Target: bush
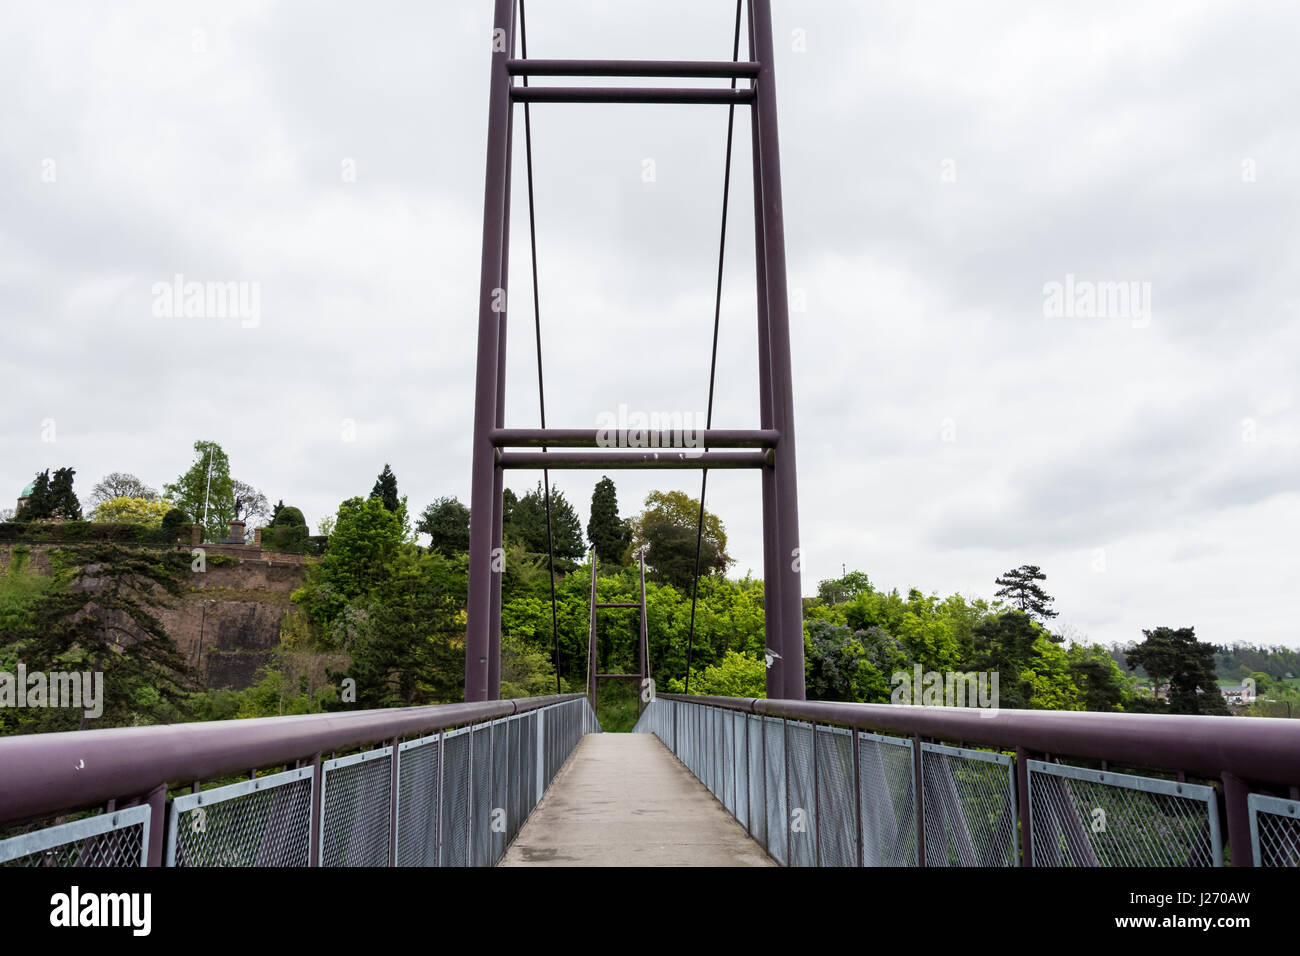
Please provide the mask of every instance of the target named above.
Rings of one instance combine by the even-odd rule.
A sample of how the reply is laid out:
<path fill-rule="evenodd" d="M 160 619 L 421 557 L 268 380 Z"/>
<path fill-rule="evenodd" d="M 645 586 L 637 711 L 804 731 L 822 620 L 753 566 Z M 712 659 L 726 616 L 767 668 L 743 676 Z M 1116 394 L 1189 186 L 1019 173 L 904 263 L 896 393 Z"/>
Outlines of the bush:
<path fill-rule="evenodd" d="M 273 524 L 262 529 L 261 547 L 265 550 L 299 554 L 306 553 L 309 538 L 307 524 Z"/>
<path fill-rule="evenodd" d="M 192 524 L 190 517 L 182 508 L 173 508 L 164 515 L 161 525 L 161 531 L 166 538 L 174 538 L 183 534 L 183 529 Z"/>
<path fill-rule="evenodd" d="M 305 518 L 299 508 L 291 506 L 287 506 L 280 509 L 271 523 L 272 526 L 301 526 L 305 528 L 307 524 Z"/>
<path fill-rule="evenodd" d="M 176 534 L 164 534 L 163 529 L 138 524 L 94 523 L 82 520 L 61 522 L 14 522 L 0 523 L 0 542 L 20 542 L 34 544 L 105 542 L 145 544 L 172 544 Z"/>

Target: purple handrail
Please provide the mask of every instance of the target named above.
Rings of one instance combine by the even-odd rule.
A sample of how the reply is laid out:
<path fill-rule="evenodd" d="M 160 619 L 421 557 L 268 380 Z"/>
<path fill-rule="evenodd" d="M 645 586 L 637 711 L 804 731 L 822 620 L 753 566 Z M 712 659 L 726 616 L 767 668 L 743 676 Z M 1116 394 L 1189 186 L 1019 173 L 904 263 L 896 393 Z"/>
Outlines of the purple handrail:
<path fill-rule="evenodd" d="M 111 799 L 121 803 L 148 795 L 166 784 L 182 784 L 311 760 L 317 755 L 519 714 L 583 697 L 579 693 L 532 698 L 321 714 L 38 734 L 0 738 L 0 823 L 12 823 L 40 816 L 97 806 Z"/>

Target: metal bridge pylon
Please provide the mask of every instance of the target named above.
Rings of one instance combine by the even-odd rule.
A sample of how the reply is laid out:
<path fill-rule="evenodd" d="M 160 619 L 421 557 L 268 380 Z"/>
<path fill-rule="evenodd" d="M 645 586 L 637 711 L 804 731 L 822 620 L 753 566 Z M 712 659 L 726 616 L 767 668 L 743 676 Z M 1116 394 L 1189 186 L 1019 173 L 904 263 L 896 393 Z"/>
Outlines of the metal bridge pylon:
<path fill-rule="evenodd" d="M 467 616 L 465 701 L 499 698 L 504 470 L 652 468 L 702 469 L 751 468 L 761 473 L 768 698 L 804 699 L 803 639 L 792 378 L 770 0 L 748 0 L 748 61 L 558 60 L 516 58 L 516 0 L 496 0 L 492 48 L 473 431 L 469 578 Z M 596 428 L 507 428 L 504 421 L 508 284 L 510 180 L 513 111 L 516 103 L 718 104 L 749 108 L 752 141 L 757 303 L 759 429 L 705 430 L 697 436 L 705 451 L 665 452 L 675 440 L 670 432 L 648 437 L 651 451 L 604 449 Z M 531 86 L 516 84 L 515 79 L 540 76 L 713 78 L 733 79 L 732 88 Z"/>

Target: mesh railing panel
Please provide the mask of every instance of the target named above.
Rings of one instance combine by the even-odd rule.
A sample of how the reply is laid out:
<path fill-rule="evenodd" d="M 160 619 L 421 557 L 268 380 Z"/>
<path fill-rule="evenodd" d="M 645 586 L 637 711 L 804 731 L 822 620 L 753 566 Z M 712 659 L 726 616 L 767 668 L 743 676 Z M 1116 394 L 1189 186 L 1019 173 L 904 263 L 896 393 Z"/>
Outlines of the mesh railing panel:
<path fill-rule="evenodd" d="M 509 824 L 508 817 L 508 786 L 510 781 L 509 738 L 508 720 L 500 720 L 492 723 L 492 744 L 493 764 L 492 791 L 493 795 L 489 821 L 489 826 L 492 837 L 491 860 L 493 864 L 500 859 L 505 849 Z"/>
<path fill-rule="evenodd" d="M 492 729 L 490 724 L 481 724 L 472 728 L 471 765 L 471 806 L 470 813 L 472 866 L 485 867 L 491 864 L 492 835 L 490 829 L 492 802 Z"/>
<path fill-rule="evenodd" d="M 818 866 L 848 867 L 857 866 L 857 816 L 856 809 L 857 789 L 854 778 L 853 753 L 853 737 L 850 731 L 818 725 L 816 729 L 816 807 Z"/>
<path fill-rule="evenodd" d="M 912 742 L 904 739 L 859 732 L 859 802 L 861 818 L 862 866 L 918 866 L 913 747 Z"/>
<path fill-rule="evenodd" d="M 785 762 L 785 733 L 783 720 L 769 717 L 764 720 L 765 776 L 767 798 L 766 803 L 766 829 L 768 840 L 767 847 L 769 854 L 781 864 L 787 863 L 788 825 Z"/>
<path fill-rule="evenodd" d="M 322 767 L 323 805 L 321 827 L 320 866 L 386 866 L 389 861 L 390 824 L 392 789 L 392 746 L 323 762 Z"/>
<path fill-rule="evenodd" d="M 815 783 L 814 728 L 812 724 L 787 719 L 785 727 L 787 788 L 789 804 L 786 815 L 787 821 L 789 866 L 816 867 L 817 821 Z"/>
<path fill-rule="evenodd" d="M 1300 801 L 1289 800 L 1257 794 L 1249 794 L 1248 801 L 1253 855 L 1256 866 L 1271 867 L 1300 867 Z"/>
<path fill-rule="evenodd" d="M 524 785 L 527 779 L 524 764 L 524 745 L 523 741 L 525 717 L 512 717 L 507 725 L 510 729 L 510 830 L 507 837 L 513 840 L 519 832 L 519 827 L 524 823 Z"/>
<path fill-rule="evenodd" d="M 397 865 L 402 866 L 438 866 L 438 820 L 441 737 L 434 736 L 401 744 L 399 748 L 397 830 Z"/>
<path fill-rule="evenodd" d="M 763 727 L 763 718 L 755 715 L 746 715 L 745 719 L 748 727 L 748 761 L 750 770 L 748 783 L 749 833 L 760 845 L 767 846 L 766 780 L 765 775 Z"/>
<path fill-rule="evenodd" d="M 538 755 L 537 740 L 538 714 L 534 712 L 525 715 L 521 722 L 522 734 L 521 740 L 522 760 L 523 811 L 520 822 L 520 827 L 537 804 L 537 761 Z"/>
<path fill-rule="evenodd" d="M 735 721 L 731 711 L 718 709 L 721 745 L 719 749 L 722 758 L 719 763 L 721 768 L 720 793 L 721 802 L 734 817 L 737 813 L 735 787 L 735 779 L 737 770 L 735 757 L 734 732 Z"/>
<path fill-rule="evenodd" d="M 1031 847 L 1034 866 L 1218 866 L 1223 863 L 1215 793 L 1212 787 L 1028 760 L 1026 765 L 1029 776 Z"/>
<path fill-rule="evenodd" d="M 463 867 L 469 865 L 468 839 L 469 827 L 470 748 L 472 744 L 469 728 L 443 734 L 442 767 L 442 778 L 440 798 L 440 865 L 444 867 Z"/>
<path fill-rule="evenodd" d="M 312 801 L 314 793 L 314 769 L 307 767 L 176 798 L 173 802 L 165 865 L 183 867 L 239 867 L 262 866 L 297 867 L 310 865 Z"/>
<path fill-rule="evenodd" d="M 0 841 L 0 867 L 28 868 L 33 867 L 133 867 L 145 865 L 150 821 L 150 807 L 144 805 L 105 813 L 81 820 L 49 827 Z"/>
<path fill-rule="evenodd" d="M 922 743 L 922 805 L 924 817 L 926 866 L 1015 866 L 1019 864 L 1015 791 L 1010 758 L 1004 755 Z"/>
<path fill-rule="evenodd" d="M 732 727 L 732 747 L 734 774 L 734 815 L 742 827 L 748 828 L 748 749 L 746 738 L 747 722 L 744 714 L 734 711 L 730 716 Z"/>
<path fill-rule="evenodd" d="M 171 802 L 170 825 L 164 828 L 163 864 L 171 866 L 303 866 L 316 862 L 322 866 L 487 866 L 498 862 L 539 801 L 549 783 L 587 733 L 600 733 L 601 727 L 584 698 L 472 726 L 324 761 L 317 770 L 309 766 L 178 797 Z M 138 866 L 147 863 L 150 827 L 167 823 L 153 820 L 148 804 L 103 813 L 0 840 L 0 866 Z M 666 708 L 651 705 L 642 716 L 667 735 Z"/>

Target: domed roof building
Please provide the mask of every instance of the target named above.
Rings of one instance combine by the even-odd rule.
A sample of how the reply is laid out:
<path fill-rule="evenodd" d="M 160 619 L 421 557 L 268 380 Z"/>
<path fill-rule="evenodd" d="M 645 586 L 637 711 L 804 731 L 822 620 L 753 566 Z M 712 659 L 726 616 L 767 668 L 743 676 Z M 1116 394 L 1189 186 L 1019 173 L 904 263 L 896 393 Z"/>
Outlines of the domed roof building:
<path fill-rule="evenodd" d="M 17 501 L 17 509 L 20 510 L 25 502 L 30 497 L 34 490 L 34 481 L 27 484 L 23 489 L 20 494 Z"/>

